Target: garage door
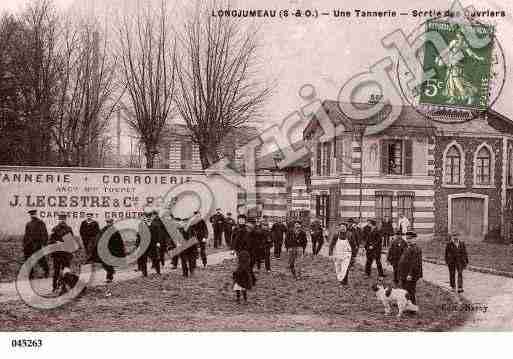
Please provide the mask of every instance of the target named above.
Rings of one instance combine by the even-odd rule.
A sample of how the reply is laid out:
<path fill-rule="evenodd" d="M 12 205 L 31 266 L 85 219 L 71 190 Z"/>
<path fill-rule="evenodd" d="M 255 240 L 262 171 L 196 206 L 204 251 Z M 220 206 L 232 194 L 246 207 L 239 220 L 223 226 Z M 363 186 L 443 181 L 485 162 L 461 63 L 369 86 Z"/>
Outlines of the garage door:
<path fill-rule="evenodd" d="M 462 236 L 475 239 L 480 239 L 483 235 L 483 230 L 484 222 L 483 224 L 484 212 L 484 199 L 468 197 L 462 198 L 455 198 L 451 200 L 452 206 L 451 231 L 459 232 Z"/>

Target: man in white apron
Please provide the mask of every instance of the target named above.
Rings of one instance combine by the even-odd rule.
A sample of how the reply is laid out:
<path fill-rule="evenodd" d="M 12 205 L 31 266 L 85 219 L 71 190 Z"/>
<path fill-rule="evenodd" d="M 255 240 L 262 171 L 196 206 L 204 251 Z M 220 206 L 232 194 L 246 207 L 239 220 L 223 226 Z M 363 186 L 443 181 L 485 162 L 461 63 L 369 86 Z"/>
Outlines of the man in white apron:
<path fill-rule="evenodd" d="M 333 257 L 337 279 L 341 285 L 348 285 L 348 277 L 349 269 L 351 261 L 352 253 L 352 249 L 347 239 L 347 229 L 345 223 L 340 223 L 337 233 L 333 237 L 330 244 L 329 251 L 329 255 Z"/>

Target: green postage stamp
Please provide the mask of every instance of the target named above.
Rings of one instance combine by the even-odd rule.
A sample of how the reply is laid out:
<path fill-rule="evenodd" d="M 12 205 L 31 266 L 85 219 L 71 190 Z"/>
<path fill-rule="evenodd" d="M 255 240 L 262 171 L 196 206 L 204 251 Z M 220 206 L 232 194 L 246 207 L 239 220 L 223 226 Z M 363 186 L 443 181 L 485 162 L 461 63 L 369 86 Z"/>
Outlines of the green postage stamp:
<path fill-rule="evenodd" d="M 432 68 L 436 74 L 422 83 L 420 98 L 420 103 L 424 104 L 471 108 L 482 110 L 488 106 L 489 84 L 493 43 L 493 37 L 494 27 L 486 25 L 465 24 L 436 21 L 427 21 L 426 33 L 435 32 L 441 36 L 445 42 L 445 48 L 439 52 L 431 41 L 426 41 L 424 49 L 424 70 L 426 74 Z"/>

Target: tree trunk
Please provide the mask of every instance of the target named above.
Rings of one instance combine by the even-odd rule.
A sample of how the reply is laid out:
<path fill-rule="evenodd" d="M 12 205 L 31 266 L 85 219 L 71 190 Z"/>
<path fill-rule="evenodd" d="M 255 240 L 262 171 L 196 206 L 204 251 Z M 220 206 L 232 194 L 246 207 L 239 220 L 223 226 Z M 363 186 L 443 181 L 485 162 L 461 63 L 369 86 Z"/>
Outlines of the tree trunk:
<path fill-rule="evenodd" d="M 208 147 L 206 146 L 199 145 L 199 151 L 200 159 L 202 167 L 204 170 L 208 168 L 219 160 L 219 156 L 217 152 L 217 148 L 213 146 Z"/>
<path fill-rule="evenodd" d="M 146 168 L 150 168 L 148 169 L 154 168 L 154 162 L 155 154 L 153 153 L 147 152 L 145 153 L 146 161 Z"/>

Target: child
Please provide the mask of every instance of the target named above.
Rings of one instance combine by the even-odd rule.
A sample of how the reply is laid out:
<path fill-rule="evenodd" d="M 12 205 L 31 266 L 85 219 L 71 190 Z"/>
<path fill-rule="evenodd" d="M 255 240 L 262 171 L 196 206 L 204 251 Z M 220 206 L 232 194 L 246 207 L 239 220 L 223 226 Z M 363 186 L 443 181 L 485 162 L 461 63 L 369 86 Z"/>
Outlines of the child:
<path fill-rule="evenodd" d="M 236 297 L 237 303 L 240 303 L 240 297 L 242 291 L 244 302 L 247 302 L 247 290 L 250 290 L 256 282 L 256 279 L 253 272 L 251 267 L 251 263 L 250 254 L 246 250 L 242 250 L 238 256 L 238 265 L 237 269 L 233 272 L 233 280 L 234 282 L 233 289 L 236 293 Z"/>

